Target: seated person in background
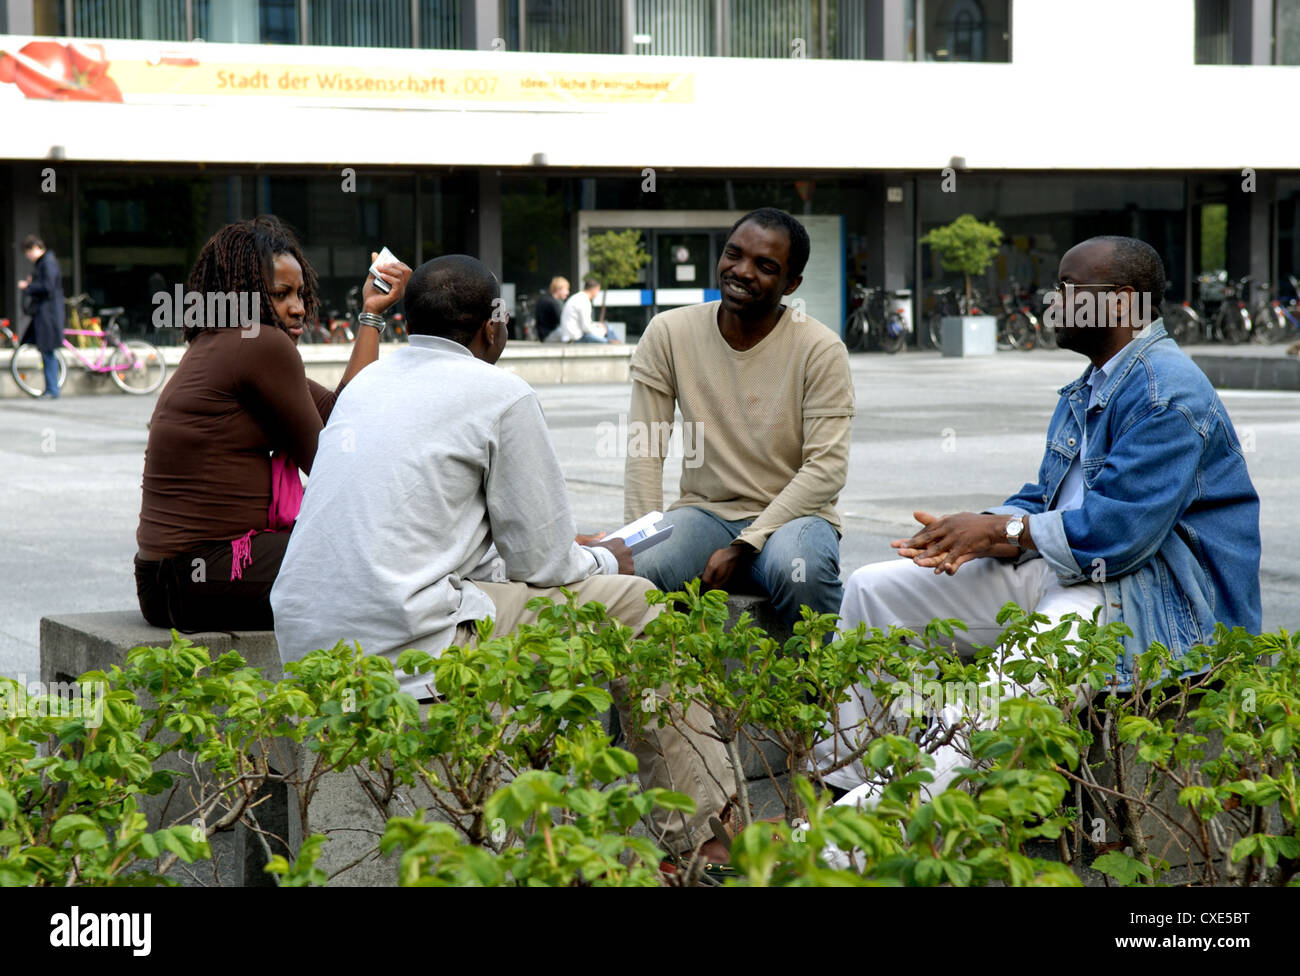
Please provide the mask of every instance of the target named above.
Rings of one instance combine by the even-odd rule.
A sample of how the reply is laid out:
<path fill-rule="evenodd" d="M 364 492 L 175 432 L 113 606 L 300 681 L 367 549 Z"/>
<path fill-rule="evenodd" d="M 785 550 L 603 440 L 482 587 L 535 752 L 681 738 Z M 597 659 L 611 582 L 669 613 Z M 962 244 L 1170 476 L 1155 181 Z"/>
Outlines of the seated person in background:
<path fill-rule="evenodd" d="M 663 507 L 663 465 L 676 405 L 682 412 L 684 460 L 679 497 L 664 518 L 675 527 L 671 538 L 638 556 L 638 570 L 665 592 L 680 589 L 685 582 L 700 576 L 705 588 L 754 589 L 767 595 L 786 622 L 798 621 L 803 604 L 821 613 L 839 613 L 843 590 L 839 577 L 839 516 L 834 506 L 846 479 L 854 394 L 845 345 L 832 330 L 780 302 L 798 288 L 809 254 L 809 239 L 801 223 L 782 211 L 766 208 L 744 216 L 732 229 L 718 264 L 721 301 L 666 311 L 653 318 L 633 355 L 628 455 L 625 467 L 625 517 L 627 522 Z"/>
<path fill-rule="evenodd" d="M 1132 687 L 1134 656 L 1158 641 L 1177 655 L 1211 640 L 1217 621 L 1258 633 L 1261 625 L 1259 501 L 1227 410 L 1204 374 L 1166 333 L 1162 324 L 1142 317 L 1164 294 L 1164 268 L 1155 249 L 1133 238 L 1092 237 L 1067 252 L 1059 262 L 1057 342 L 1091 360 L 1082 376 L 1060 391 L 1038 476 L 1002 505 L 980 514 L 914 515 L 924 527 L 910 538 L 892 543 L 904 559 L 863 566 L 846 583 L 842 628 L 901 626 L 919 633 L 932 618 L 961 618 L 970 630 L 956 633 L 958 650 L 970 654 L 973 644 L 993 645 L 1002 629 L 995 616 L 1007 601 L 1049 617 L 1049 629 L 1072 611 L 1087 619 L 1101 606 L 1101 623 L 1120 620 L 1133 631 L 1114 677 L 1118 691 Z M 855 699 L 839 707 L 838 734 L 819 743 L 816 754 L 823 769 L 871 734 L 855 727 L 876 704 L 868 689 L 859 687 Z M 968 727 L 934 753 L 932 795 L 944 791 L 960 766 L 968 766 Z M 875 794 L 859 762 L 824 777 L 834 788 L 853 791 L 844 801 L 868 800 Z M 946 727 L 969 717 L 950 705 L 938 720 Z M 1085 320 L 1081 308 L 1096 308 Z"/>
<path fill-rule="evenodd" d="M 185 325 L 187 352 L 156 400 L 145 455 L 135 574 L 140 610 L 151 625 L 191 632 L 202 630 L 266 630 L 273 627 L 269 595 L 303 496 L 299 470 L 311 473 L 320 431 L 340 391 L 378 355 L 379 328 L 361 328 L 342 379 L 333 392 L 308 379 L 296 343 L 320 306 L 316 275 L 291 232 L 274 216 L 263 216 L 222 227 L 204 246 L 189 277 L 186 288 L 205 297 L 205 310 L 216 295 L 256 295 L 255 323 L 234 328 L 245 307 L 241 298 L 229 321 Z M 397 262 L 379 269 L 393 290 L 383 295 L 368 277 L 364 290 L 364 311 L 379 314 L 401 299 L 410 268 Z"/>
<path fill-rule="evenodd" d="M 563 304 L 570 294 L 570 284 L 566 278 L 558 276 L 551 280 L 548 292 L 538 303 L 535 316 L 538 339 L 544 342 L 559 326 L 563 310 Z"/>
<path fill-rule="evenodd" d="M 609 343 L 610 337 L 604 323 L 593 321 L 593 300 L 600 290 L 600 282 L 588 277 L 583 283 L 583 290 L 569 297 L 563 307 L 559 328 L 552 332 L 546 341 L 567 343 L 576 342 Z"/>
<path fill-rule="evenodd" d="M 488 268 L 472 257 L 451 254 L 426 263 L 413 273 L 405 295 L 410 343 L 361 373 L 338 402 L 322 435 L 303 508 L 272 595 L 279 652 L 286 663 L 342 641 L 358 641 L 364 651 L 394 659 L 408 647 L 436 654 L 450 645 L 472 646 L 477 639 L 476 621 L 493 617 L 498 636 L 539 617 L 524 605 L 535 596 L 562 602 L 561 585 L 576 591 L 581 602 L 597 601 L 637 635 L 662 608 L 645 603 L 652 583 L 633 575 L 633 556 L 619 539 L 587 545 L 576 537 L 567 490 L 536 393 L 523 380 L 494 366 L 506 343 L 506 326 L 491 319 L 500 284 Z M 721 809 L 735 787 L 723 747 L 717 740 L 669 726 L 629 737 L 644 787 L 669 787 L 691 794 L 699 806 L 693 819 L 662 813 L 654 817 L 664 845 L 673 854 L 693 850 L 709 839 L 708 818 Z M 350 583 L 347 600 L 320 600 L 320 572 L 327 565 Z M 426 676 L 407 675 L 401 684 L 417 698 L 431 698 Z M 610 683 L 627 731 L 632 726 L 622 678 Z M 689 719 L 707 729 L 711 720 L 697 705 Z"/>

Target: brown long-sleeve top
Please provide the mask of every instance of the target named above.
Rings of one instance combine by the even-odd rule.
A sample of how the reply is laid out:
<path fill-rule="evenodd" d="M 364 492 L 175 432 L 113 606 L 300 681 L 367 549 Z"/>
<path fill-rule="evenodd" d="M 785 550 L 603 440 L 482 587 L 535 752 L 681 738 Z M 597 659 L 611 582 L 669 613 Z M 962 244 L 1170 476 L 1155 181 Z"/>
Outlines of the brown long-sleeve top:
<path fill-rule="evenodd" d="M 142 503 L 137 542 L 141 558 L 152 560 L 178 555 L 205 541 L 233 540 L 253 529 L 266 529 L 271 495 L 271 453 L 281 449 L 304 471 L 309 473 L 316 454 L 317 438 L 334 405 L 335 393 L 308 379 L 301 358 L 291 338 L 278 328 L 262 327 L 255 337 L 240 329 L 213 329 L 195 338 L 159 397 L 152 417 L 143 473 Z"/>

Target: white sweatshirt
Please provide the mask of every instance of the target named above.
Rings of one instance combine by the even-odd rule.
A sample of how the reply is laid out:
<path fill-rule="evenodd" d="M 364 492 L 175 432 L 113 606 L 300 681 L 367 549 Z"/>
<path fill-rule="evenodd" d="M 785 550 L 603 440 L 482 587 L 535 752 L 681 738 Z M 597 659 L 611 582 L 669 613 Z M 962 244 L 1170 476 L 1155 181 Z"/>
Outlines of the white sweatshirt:
<path fill-rule="evenodd" d="M 577 546 L 565 483 L 536 393 L 520 378 L 474 358 L 467 348 L 451 340 L 413 334 L 409 346 L 366 367 L 345 387 L 322 434 L 302 507 L 271 596 L 280 655 L 286 663 L 342 641 L 359 641 L 364 652 L 395 657 L 412 646 L 435 654 L 452 643 L 457 623 L 494 616 L 492 600 L 470 580 L 520 581 L 541 587 L 571 584 L 598 573 L 617 573 L 617 559 L 608 549 Z M 428 678 L 407 675 L 403 689 L 418 693 Z"/>

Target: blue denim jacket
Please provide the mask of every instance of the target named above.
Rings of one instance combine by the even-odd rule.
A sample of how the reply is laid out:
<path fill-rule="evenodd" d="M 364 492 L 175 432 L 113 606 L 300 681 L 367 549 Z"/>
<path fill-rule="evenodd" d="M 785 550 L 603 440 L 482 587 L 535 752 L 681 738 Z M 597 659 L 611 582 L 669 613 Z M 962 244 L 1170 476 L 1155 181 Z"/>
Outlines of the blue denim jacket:
<path fill-rule="evenodd" d="M 1106 620 L 1122 620 L 1133 632 L 1116 675 L 1120 689 L 1131 686 L 1134 656 L 1158 641 L 1178 654 L 1211 638 L 1217 620 L 1258 634 L 1261 626 L 1259 503 L 1233 426 L 1212 384 L 1157 322 L 1127 346 L 1089 411 L 1091 364 L 1079 379 L 1064 387 L 1048 431 L 1046 449 L 1037 479 L 991 512 L 1029 514 L 1032 542 L 1064 585 L 1093 580 L 1104 585 Z M 1080 460 L 1087 490 L 1081 508 L 1062 512 L 1049 509 L 1078 450 L 1085 422 L 1087 455 Z"/>

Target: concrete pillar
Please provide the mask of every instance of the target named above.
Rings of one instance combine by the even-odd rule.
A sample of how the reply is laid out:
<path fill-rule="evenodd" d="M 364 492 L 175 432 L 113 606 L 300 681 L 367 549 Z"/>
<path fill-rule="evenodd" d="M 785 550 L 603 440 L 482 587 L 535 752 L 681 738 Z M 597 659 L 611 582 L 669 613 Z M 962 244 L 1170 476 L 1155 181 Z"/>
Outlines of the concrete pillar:
<path fill-rule="evenodd" d="M 29 0 L 4 0 L 0 5 L 0 33 L 5 33 L 19 35 L 30 35 L 35 33 L 34 4 Z"/>
<path fill-rule="evenodd" d="M 477 204 L 472 210 L 468 230 L 470 253 L 481 261 L 500 278 L 503 273 L 503 257 L 501 223 L 500 171 L 483 168 L 477 172 Z"/>
<path fill-rule="evenodd" d="M 866 217 L 866 237 L 868 242 L 867 274 L 868 284 L 894 290 L 909 287 L 905 272 L 907 262 L 908 230 L 905 219 L 905 207 L 903 202 L 888 202 L 887 197 L 889 187 L 905 188 L 906 181 L 901 175 L 883 174 L 868 174 L 864 177 L 867 198 Z"/>
<path fill-rule="evenodd" d="M 209 36 L 203 39 L 206 41 L 245 43 L 258 43 L 260 33 L 257 0 L 232 0 L 232 2 L 212 5 L 212 11 L 209 23 Z"/>
<path fill-rule="evenodd" d="M 1267 282 L 1271 291 L 1276 292 L 1277 283 L 1273 278 L 1273 258 L 1272 251 L 1273 229 L 1271 224 L 1276 188 L 1275 176 L 1270 173 L 1257 173 L 1253 192 L 1240 192 L 1235 189 L 1229 195 L 1228 208 L 1227 260 L 1229 277 L 1238 278 L 1249 273 L 1251 277 L 1251 300 L 1259 297 L 1258 287 L 1261 282 Z"/>
<path fill-rule="evenodd" d="M 1230 35 L 1231 63 L 1238 65 L 1267 65 L 1273 63 L 1272 37 L 1273 17 L 1273 0 L 1232 0 L 1230 11 Z"/>
<path fill-rule="evenodd" d="M 635 0 L 622 0 L 622 53 L 627 55 L 636 54 L 635 35 L 636 31 Z"/>
<path fill-rule="evenodd" d="M 905 10 L 905 0 L 867 0 L 867 58 L 873 60 L 901 61 L 906 59 Z"/>
<path fill-rule="evenodd" d="M 494 0 L 462 0 L 461 12 L 462 16 L 461 32 L 462 36 L 462 50 L 491 50 L 495 39 L 504 37 L 500 17 L 499 4 Z"/>

